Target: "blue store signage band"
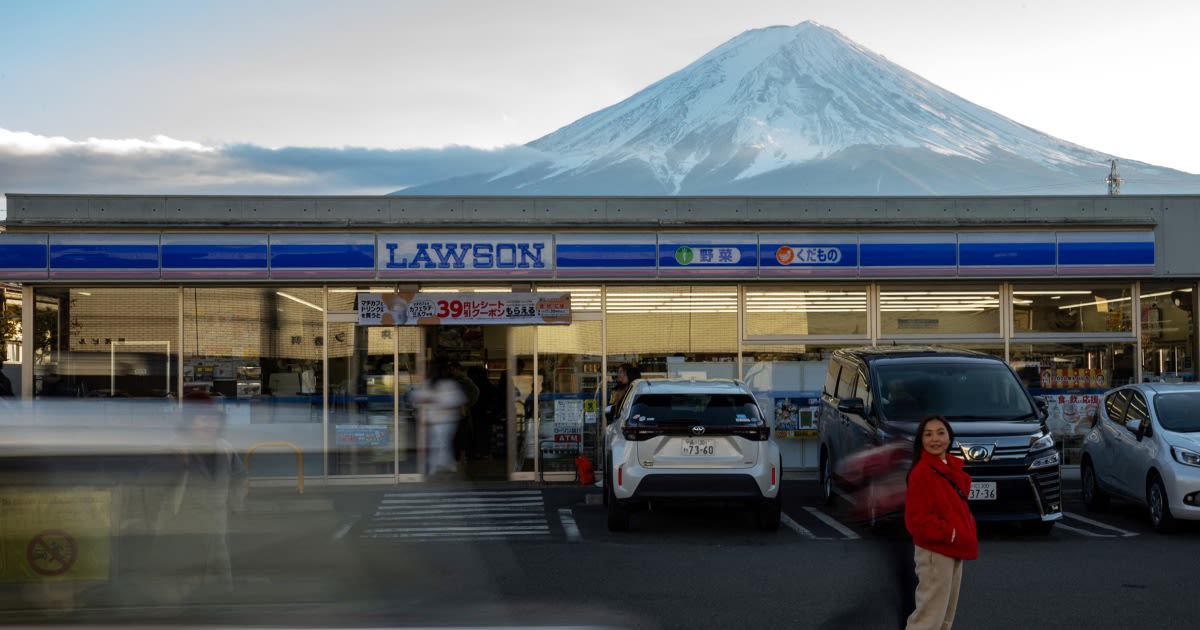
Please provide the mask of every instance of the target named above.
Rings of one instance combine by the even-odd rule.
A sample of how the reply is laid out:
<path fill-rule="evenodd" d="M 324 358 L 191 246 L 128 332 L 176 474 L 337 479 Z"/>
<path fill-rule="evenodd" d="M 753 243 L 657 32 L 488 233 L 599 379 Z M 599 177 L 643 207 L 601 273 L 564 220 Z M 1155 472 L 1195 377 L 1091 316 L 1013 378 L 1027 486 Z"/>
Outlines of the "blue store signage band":
<path fill-rule="evenodd" d="M 501 279 L 547 280 L 560 279 L 756 278 L 1021 277 L 1129 277 L 1154 274 L 1156 253 L 1154 231 L 1144 230 L 1062 230 L 995 232 L 976 231 L 944 232 L 681 233 L 669 232 L 459 233 L 378 234 L 362 232 L 237 234 L 176 232 L 123 234 L 0 233 L 0 280 L 129 280 L 134 281 L 272 279 L 352 280 Z"/>

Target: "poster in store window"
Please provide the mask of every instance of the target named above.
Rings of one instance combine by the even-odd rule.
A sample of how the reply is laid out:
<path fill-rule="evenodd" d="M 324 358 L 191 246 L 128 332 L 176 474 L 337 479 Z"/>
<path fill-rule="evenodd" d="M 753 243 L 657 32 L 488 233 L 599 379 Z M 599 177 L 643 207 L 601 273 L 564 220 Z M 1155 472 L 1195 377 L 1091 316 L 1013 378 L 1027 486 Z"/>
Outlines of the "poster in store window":
<path fill-rule="evenodd" d="M 817 437 L 816 420 L 819 407 L 819 397 L 799 396 L 795 397 L 782 397 L 773 399 L 775 426 L 775 435 L 779 438 L 802 439 L 811 439 Z"/>
<path fill-rule="evenodd" d="M 584 419 L 584 401 L 577 399 L 554 400 L 554 440 L 553 445 L 549 450 L 560 452 L 578 452 L 582 450 Z"/>
<path fill-rule="evenodd" d="M 1047 405 L 1047 426 L 1057 438 L 1084 436 L 1090 431 L 1098 410 L 1100 395 L 1087 393 L 1075 394 L 1051 394 L 1041 396 Z"/>

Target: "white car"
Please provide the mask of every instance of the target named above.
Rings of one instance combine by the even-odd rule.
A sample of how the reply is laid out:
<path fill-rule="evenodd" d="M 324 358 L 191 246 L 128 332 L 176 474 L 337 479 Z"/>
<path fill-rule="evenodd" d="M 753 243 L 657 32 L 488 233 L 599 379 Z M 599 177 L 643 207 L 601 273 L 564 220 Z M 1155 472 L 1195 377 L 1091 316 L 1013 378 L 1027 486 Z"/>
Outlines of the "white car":
<path fill-rule="evenodd" d="M 604 498 L 608 513 L 608 527 L 615 532 L 629 529 L 630 513 L 655 501 L 733 501 L 753 506 L 760 529 L 777 530 L 781 516 L 782 459 L 778 446 L 752 392 L 738 380 L 635 380 L 607 428 L 605 439 Z"/>
<path fill-rule="evenodd" d="M 1139 383 L 1115 389 L 1106 393 L 1097 415 L 1096 423 L 1088 435 L 1083 446 L 1080 472 L 1083 499 L 1088 508 L 1097 510 L 1105 507 L 1110 496 L 1134 501 L 1147 506 L 1152 526 L 1160 532 L 1174 529 L 1178 520 L 1200 520 L 1200 384 Z"/>

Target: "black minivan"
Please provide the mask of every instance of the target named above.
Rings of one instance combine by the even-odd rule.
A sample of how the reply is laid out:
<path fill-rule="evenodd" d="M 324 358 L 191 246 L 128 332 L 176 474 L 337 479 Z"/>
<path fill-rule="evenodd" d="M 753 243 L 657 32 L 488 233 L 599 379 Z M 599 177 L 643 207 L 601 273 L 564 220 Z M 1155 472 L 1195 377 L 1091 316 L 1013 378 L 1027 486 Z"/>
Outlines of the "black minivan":
<path fill-rule="evenodd" d="M 838 349 L 832 354 L 822 394 L 818 428 L 820 444 L 819 469 L 822 497 L 831 502 L 836 495 L 853 502 L 859 493 L 847 490 L 853 486 L 839 474 L 839 463 L 867 449 L 901 440 L 911 442 L 920 419 L 931 414 L 942 414 L 951 424 L 957 437 L 950 452 L 964 459 L 966 471 L 973 477 L 969 502 L 977 520 L 1015 521 L 1037 533 L 1047 534 L 1062 516 L 1059 455 L 1045 421 L 1045 413 L 1009 365 L 998 357 L 970 351 L 930 347 L 893 346 Z M 895 515 L 871 515 L 872 519 Z"/>

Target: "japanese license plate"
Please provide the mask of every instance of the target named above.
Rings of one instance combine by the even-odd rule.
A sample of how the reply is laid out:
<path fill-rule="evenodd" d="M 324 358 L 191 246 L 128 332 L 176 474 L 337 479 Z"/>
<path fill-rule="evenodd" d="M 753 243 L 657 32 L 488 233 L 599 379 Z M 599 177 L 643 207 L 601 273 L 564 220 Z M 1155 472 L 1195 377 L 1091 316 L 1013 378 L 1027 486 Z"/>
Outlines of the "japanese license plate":
<path fill-rule="evenodd" d="M 715 455 L 715 439 L 708 439 L 685 438 L 682 443 L 682 456 L 710 456 Z"/>
<path fill-rule="evenodd" d="M 997 500 L 997 486 L 996 482 L 972 482 L 968 499 L 973 501 L 986 500 Z"/>

